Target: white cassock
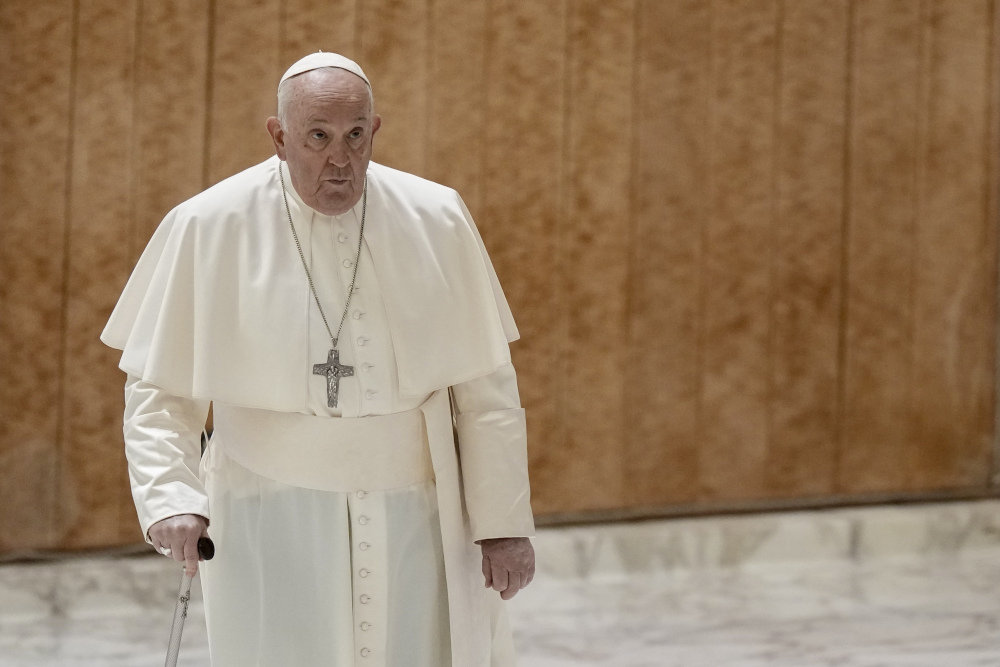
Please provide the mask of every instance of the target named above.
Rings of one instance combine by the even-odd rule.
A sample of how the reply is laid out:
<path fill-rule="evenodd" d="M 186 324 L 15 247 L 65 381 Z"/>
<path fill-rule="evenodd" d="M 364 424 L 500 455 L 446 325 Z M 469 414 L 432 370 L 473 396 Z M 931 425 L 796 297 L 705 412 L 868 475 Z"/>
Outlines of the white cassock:
<path fill-rule="evenodd" d="M 275 157 L 236 175 L 176 207 L 153 235 L 102 336 L 105 343 L 123 350 L 120 367 L 127 372 L 124 432 L 131 484 L 143 534 L 158 520 L 187 512 L 208 517 L 217 557 L 202 565 L 209 642 L 214 667 L 504 667 L 516 664 L 507 615 L 498 593 L 484 587 L 478 538 L 533 536 L 534 524 L 529 503 L 525 425 L 507 344 L 518 337 L 509 309 L 471 216 L 454 190 L 371 162 L 368 173 L 367 215 L 356 284 L 338 346 L 341 363 L 354 367 L 354 375 L 340 379 L 337 407 L 327 407 L 327 378 L 312 373 L 312 365 L 327 361 L 330 339 L 315 305 L 282 207 L 278 168 L 284 168 L 291 213 L 325 313 L 334 331 L 342 313 L 357 251 L 363 202 L 340 216 L 322 215 L 301 202 L 286 169 Z M 200 436 L 212 400 L 215 429 L 205 455 L 200 458 Z"/>

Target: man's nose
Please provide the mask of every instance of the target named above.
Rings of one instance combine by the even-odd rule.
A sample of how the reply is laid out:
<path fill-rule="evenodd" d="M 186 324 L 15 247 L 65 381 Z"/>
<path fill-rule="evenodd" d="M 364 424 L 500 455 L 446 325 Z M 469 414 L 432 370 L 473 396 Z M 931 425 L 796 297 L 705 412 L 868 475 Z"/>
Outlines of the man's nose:
<path fill-rule="evenodd" d="M 328 156 L 328 162 L 335 167 L 343 168 L 349 165 L 349 153 L 346 146 L 339 144 L 332 146 Z"/>

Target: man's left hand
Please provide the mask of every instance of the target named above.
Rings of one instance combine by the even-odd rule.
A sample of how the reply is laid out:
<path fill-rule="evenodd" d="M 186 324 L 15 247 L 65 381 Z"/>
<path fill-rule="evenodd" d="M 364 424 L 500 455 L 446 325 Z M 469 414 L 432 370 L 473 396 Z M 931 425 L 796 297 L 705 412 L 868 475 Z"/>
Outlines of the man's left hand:
<path fill-rule="evenodd" d="M 482 570 L 485 577 L 485 586 L 490 587 L 499 592 L 502 599 L 509 600 L 521 589 L 527 586 L 533 578 L 535 570 L 534 553 L 530 540 L 526 537 L 487 538 L 479 541 L 483 556 Z"/>

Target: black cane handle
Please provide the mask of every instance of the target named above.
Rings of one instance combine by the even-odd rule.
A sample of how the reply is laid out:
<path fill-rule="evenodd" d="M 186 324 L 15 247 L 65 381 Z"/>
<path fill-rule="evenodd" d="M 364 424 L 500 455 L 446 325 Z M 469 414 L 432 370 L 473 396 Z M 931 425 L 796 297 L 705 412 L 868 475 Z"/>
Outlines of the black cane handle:
<path fill-rule="evenodd" d="M 197 546 L 199 555 L 205 560 L 212 560 L 215 554 L 215 546 L 213 541 L 208 537 L 200 537 Z"/>

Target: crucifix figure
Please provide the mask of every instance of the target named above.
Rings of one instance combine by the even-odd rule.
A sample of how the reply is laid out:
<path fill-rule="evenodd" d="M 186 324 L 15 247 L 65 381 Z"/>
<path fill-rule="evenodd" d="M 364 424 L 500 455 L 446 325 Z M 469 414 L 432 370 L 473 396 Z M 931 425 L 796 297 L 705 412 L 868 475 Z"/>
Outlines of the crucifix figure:
<path fill-rule="evenodd" d="M 313 367 L 313 374 L 326 376 L 327 380 L 327 389 L 328 407 L 337 407 L 339 387 L 339 379 L 342 377 L 354 376 L 354 366 L 340 365 L 339 358 L 339 351 L 334 348 L 329 351 L 327 363 L 321 364 L 315 364 Z"/>

